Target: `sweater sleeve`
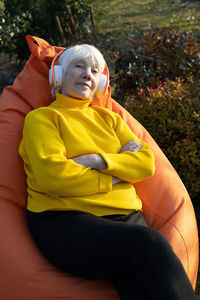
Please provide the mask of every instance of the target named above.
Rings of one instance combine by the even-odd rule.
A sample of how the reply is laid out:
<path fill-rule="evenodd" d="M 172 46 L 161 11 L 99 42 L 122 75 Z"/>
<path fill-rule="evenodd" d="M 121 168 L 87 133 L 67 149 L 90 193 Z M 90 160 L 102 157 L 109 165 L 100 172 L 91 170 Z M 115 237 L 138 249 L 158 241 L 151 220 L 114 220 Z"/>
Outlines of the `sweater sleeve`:
<path fill-rule="evenodd" d="M 126 144 L 131 140 L 134 140 L 134 142 L 140 142 L 142 145 L 141 149 L 137 152 L 132 152 L 128 151 L 121 153 L 114 154 L 110 153 L 100 153 L 103 158 L 107 164 L 107 168 L 101 171 L 102 173 L 111 175 L 119 178 L 124 181 L 133 183 L 141 181 L 153 175 L 155 171 L 155 165 L 154 156 L 149 146 L 144 142 L 137 137 L 130 129 L 124 120 L 118 115 L 114 113 L 115 120 L 114 124 L 116 133 L 121 143 L 122 147 Z"/>
<path fill-rule="evenodd" d="M 66 147 L 65 146 L 59 132 L 59 122 L 55 115 L 46 110 L 44 115 L 42 110 L 35 110 L 27 115 L 24 126 L 23 137 L 23 149 L 21 147 L 19 153 L 23 158 L 23 152 L 24 151 L 29 163 L 33 177 L 36 182 L 39 191 L 50 195 L 63 196 L 80 196 L 93 194 L 101 192 L 107 192 L 112 190 L 112 176 L 105 174 L 93 169 L 84 167 L 76 163 L 71 159 L 67 159 Z"/>

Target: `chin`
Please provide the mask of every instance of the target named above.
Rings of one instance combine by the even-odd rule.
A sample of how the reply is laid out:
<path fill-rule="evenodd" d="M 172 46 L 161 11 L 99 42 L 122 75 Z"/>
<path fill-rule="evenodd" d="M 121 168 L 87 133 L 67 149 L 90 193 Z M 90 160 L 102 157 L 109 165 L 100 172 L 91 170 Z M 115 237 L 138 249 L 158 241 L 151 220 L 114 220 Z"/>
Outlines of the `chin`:
<path fill-rule="evenodd" d="M 84 100 L 92 99 L 94 97 L 92 95 L 78 94 L 75 95 L 75 93 L 72 97 L 78 98 Z"/>

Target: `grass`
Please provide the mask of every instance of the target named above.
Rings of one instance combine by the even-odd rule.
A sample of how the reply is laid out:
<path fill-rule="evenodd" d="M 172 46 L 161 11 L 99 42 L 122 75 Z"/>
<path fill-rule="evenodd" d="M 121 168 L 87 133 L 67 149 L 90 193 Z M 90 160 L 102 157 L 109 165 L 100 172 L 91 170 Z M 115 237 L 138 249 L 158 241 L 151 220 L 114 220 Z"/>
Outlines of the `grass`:
<path fill-rule="evenodd" d="M 116 30 L 119 34 L 123 26 L 128 24 L 129 29 L 134 26 L 138 27 L 143 31 L 147 31 L 150 24 L 154 26 L 162 27 L 163 26 L 169 26 L 177 29 L 181 31 L 188 30 L 196 31 L 194 33 L 200 33 L 199 25 L 200 15 L 200 3 L 197 1 L 190 2 L 192 1 L 164 0 L 113 0 L 107 1 L 103 0 L 101 1 L 92 1 L 93 5 L 96 10 L 96 15 L 98 18 L 98 26 L 104 31 L 110 31 L 115 32 Z"/>

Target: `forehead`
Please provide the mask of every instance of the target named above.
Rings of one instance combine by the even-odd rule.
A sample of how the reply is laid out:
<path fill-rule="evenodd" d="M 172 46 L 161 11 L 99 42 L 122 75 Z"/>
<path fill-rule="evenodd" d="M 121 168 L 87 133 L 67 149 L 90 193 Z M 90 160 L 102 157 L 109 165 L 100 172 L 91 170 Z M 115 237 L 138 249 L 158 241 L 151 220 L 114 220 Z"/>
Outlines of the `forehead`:
<path fill-rule="evenodd" d="M 81 63 L 88 66 L 96 67 L 100 67 L 100 65 L 96 59 L 92 56 L 87 56 L 89 57 L 83 57 L 75 58 L 71 61 L 69 65 L 73 65 L 77 63 Z"/>

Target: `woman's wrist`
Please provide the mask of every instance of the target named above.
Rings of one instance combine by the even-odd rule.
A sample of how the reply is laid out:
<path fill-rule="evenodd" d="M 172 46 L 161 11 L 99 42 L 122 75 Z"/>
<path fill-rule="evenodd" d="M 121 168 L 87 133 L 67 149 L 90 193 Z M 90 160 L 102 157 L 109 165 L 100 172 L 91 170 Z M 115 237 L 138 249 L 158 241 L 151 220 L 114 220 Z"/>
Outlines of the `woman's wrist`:
<path fill-rule="evenodd" d="M 85 154 L 87 155 L 83 155 L 72 158 L 72 160 L 76 163 L 81 165 L 87 168 L 89 167 L 93 169 L 102 170 L 107 168 L 107 164 L 106 163 L 100 154 Z"/>
<path fill-rule="evenodd" d="M 100 154 L 96 154 L 96 165 L 95 169 L 102 170 L 107 168 L 107 165 L 105 161 L 101 155 Z"/>

